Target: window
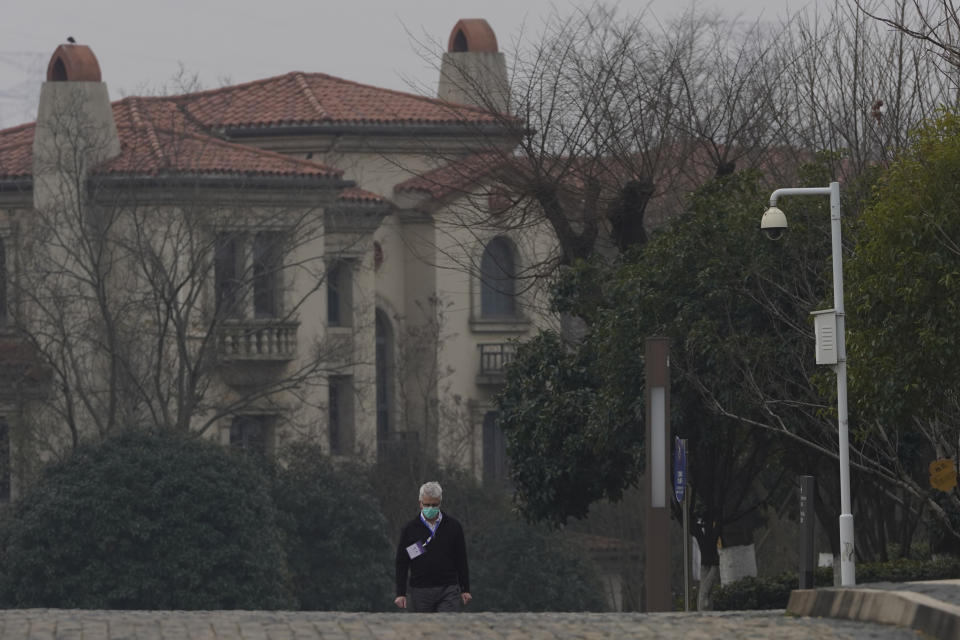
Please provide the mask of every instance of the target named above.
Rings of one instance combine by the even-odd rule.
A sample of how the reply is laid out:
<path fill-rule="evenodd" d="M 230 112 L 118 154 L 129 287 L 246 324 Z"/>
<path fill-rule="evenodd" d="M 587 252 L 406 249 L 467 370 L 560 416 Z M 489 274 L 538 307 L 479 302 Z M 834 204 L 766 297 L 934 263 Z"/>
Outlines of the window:
<path fill-rule="evenodd" d="M 0 236 L 0 324 L 6 324 L 8 317 L 8 297 L 7 280 L 8 282 L 6 263 L 6 247 L 4 239 Z"/>
<path fill-rule="evenodd" d="M 253 241 L 253 274 L 254 318 L 277 318 L 280 314 L 280 276 L 282 268 L 282 244 L 280 234 L 273 232 L 260 232 L 255 235 Z"/>
<path fill-rule="evenodd" d="M 240 237 L 236 234 L 224 233 L 217 235 L 215 250 L 215 276 L 216 312 L 219 316 L 233 318 L 242 317 L 242 289 L 240 285 L 242 270 L 242 255 Z"/>
<path fill-rule="evenodd" d="M 389 319 L 383 311 L 378 309 L 375 318 L 376 348 L 375 359 L 376 381 L 376 417 L 378 442 L 388 440 L 391 431 L 392 405 L 393 386 L 392 382 L 393 370 L 393 334 Z"/>
<path fill-rule="evenodd" d="M 11 496 L 11 457 L 10 434 L 9 425 L 5 418 L 0 418 L 0 501 L 9 501 Z"/>
<path fill-rule="evenodd" d="M 278 318 L 282 313 L 283 233 L 265 231 L 252 234 L 237 232 L 219 233 L 216 238 L 214 264 L 216 311 L 221 318 L 241 319 L 250 317 L 263 319 Z"/>
<path fill-rule="evenodd" d="M 270 453 L 271 420 L 270 416 L 256 415 L 242 415 L 233 417 L 230 429 L 230 446 L 252 454 L 266 457 Z"/>
<path fill-rule="evenodd" d="M 353 408 L 353 380 L 351 376 L 333 376 L 329 379 L 328 388 L 328 429 L 330 452 L 335 455 L 349 454 L 353 447 L 353 427 L 354 423 Z"/>
<path fill-rule="evenodd" d="M 328 326 L 349 327 L 352 323 L 352 269 L 350 263 L 345 261 L 337 261 L 328 268 L 327 275 L 327 316 Z"/>
<path fill-rule="evenodd" d="M 493 239 L 485 248 L 481 261 L 481 318 L 513 318 L 517 317 L 516 294 L 516 274 L 513 245 L 507 238 L 501 236 Z"/>
<path fill-rule="evenodd" d="M 489 411 L 484 414 L 483 421 L 483 479 L 485 483 L 494 482 L 505 482 L 508 478 L 508 466 L 506 450 L 506 441 L 503 433 L 498 423 L 498 411 Z"/>

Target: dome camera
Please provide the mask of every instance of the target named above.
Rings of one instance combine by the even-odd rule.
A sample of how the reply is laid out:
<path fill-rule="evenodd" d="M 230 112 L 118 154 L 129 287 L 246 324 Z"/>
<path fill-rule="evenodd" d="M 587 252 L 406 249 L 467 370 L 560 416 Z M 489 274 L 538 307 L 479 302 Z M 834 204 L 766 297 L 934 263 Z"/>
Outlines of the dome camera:
<path fill-rule="evenodd" d="M 760 227 L 769 240 L 778 240 L 783 237 L 788 227 L 786 216 L 779 208 L 773 207 L 769 207 L 763 215 L 761 221 Z"/>

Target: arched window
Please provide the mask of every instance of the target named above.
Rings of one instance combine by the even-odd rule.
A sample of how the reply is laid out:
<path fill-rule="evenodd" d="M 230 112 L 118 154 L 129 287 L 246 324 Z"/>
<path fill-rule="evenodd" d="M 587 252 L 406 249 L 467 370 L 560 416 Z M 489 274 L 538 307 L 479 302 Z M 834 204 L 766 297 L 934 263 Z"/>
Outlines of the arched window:
<path fill-rule="evenodd" d="M 498 236 L 489 242 L 485 248 L 481 261 L 481 318 L 516 318 L 517 312 L 516 295 L 517 291 L 515 254 L 513 244 L 506 237 Z"/>
<path fill-rule="evenodd" d="M 393 427 L 392 422 L 393 387 L 392 380 L 394 368 L 393 356 L 394 342 L 392 327 L 388 318 L 384 312 L 378 309 L 375 316 L 375 341 L 376 345 L 375 358 L 376 382 L 376 411 L 377 437 L 379 442 L 383 442 L 389 439 Z"/>

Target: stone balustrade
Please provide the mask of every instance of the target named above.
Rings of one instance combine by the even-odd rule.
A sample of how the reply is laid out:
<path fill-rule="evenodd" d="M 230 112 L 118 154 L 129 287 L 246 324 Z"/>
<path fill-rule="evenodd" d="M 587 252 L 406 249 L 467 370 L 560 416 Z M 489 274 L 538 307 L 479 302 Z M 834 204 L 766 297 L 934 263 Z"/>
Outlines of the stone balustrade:
<path fill-rule="evenodd" d="M 225 322 L 219 329 L 218 344 L 218 354 L 222 360 L 235 360 L 286 361 L 296 358 L 298 322 L 285 322 L 272 319 L 240 320 Z"/>

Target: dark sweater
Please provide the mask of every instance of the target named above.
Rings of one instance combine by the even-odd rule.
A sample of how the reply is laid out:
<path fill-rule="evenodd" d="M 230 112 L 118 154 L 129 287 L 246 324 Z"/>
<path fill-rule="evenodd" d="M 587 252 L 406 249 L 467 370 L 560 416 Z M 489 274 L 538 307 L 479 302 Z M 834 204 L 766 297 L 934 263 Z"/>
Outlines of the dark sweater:
<path fill-rule="evenodd" d="M 444 512 L 435 535 L 426 547 L 423 554 L 411 560 L 406 550 L 408 546 L 416 542 L 424 543 L 430 535 L 430 530 L 418 517 L 406 524 L 402 530 L 396 556 L 396 592 L 398 596 L 405 596 L 407 591 L 407 580 L 409 572 L 410 586 L 415 588 L 459 585 L 462 592 L 470 592 L 468 567 L 463 529 L 458 521 Z"/>

